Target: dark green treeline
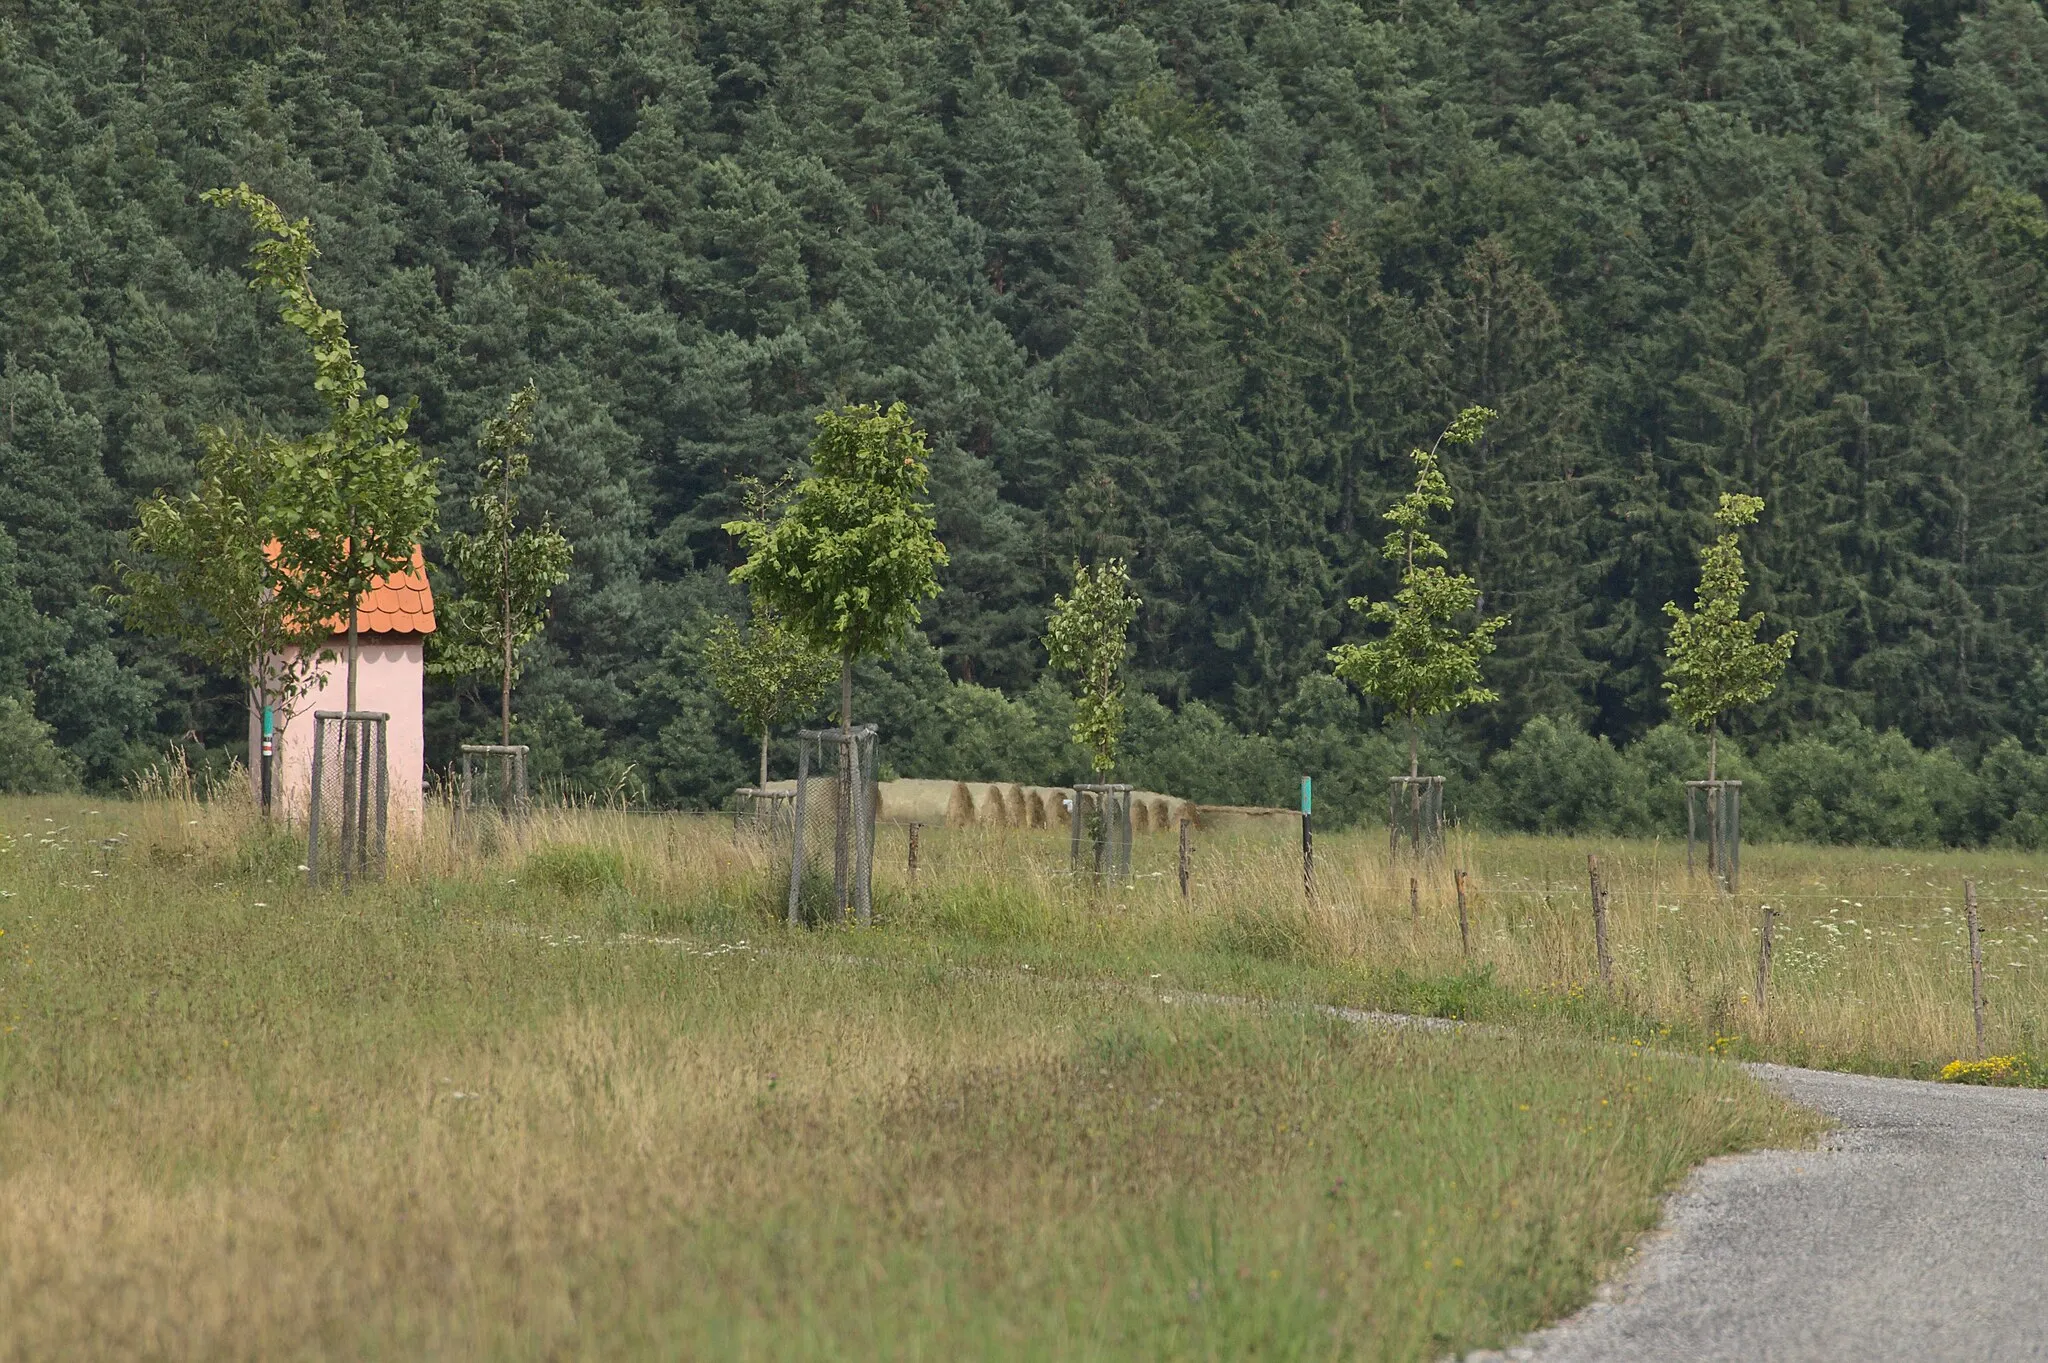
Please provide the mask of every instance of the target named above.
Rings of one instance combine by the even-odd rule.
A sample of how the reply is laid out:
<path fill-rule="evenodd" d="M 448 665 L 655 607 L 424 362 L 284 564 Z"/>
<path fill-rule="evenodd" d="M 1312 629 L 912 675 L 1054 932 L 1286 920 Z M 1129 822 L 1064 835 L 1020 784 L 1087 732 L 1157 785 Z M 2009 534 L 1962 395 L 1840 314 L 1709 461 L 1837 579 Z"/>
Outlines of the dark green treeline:
<path fill-rule="evenodd" d="M 311 424 L 303 357 L 244 279 L 245 237 L 195 194 L 243 178 L 317 225 L 324 294 L 345 309 L 380 390 L 421 395 L 416 431 L 448 468 L 447 515 L 461 516 L 478 424 L 530 377 L 542 390 L 533 493 L 579 550 L 520 700 L 525 730 L 562 775 L 697 802 L 745 778 L 745 744 L 693 663 L 705 612 L 728 609 L 734 478 L 794 468 L 822 404 L 901 397 L 933 433 L 935 497 L 954 562 L 926 625 L 937 662 L 913 649 L 873 679 L 875 695 L 953 679 L 1024 695 L 1038 678 L 1041 613 L 1071 557 L 1129 556 L 1141 596 L 1139 680 L 1176 711 L 1198 701 L 1243 733 L 1278 733 L 1333 697 L 1304 683 L 1351 624 L 1344 598 L 1386 589 L 1378 515 L 1407 479 L 1406 449 L 1468 403 L 1502 413 L 1484 444 L 1453 459 L 1456 558 L 1515 621 L 1489 674 L 1507 699 L 1443 738 L 1469 763 L 1547 715 L 1626 744 L 1661 722 L 1662 602 L 1687 598 L 1718 492 L 1753 489 L 1770 507 L 1748 544 L 1756 606 L 1801 633 L 1792 673 L 1751 738 L 1779 742 L 1849 721 L 1976 756 L 2009 735 L 2034 748 L 2048 707 L 2048 467 L 2043 450 L 2040 269 L 2048 257 L 2048 21 L 2037 4 L 1395 0 L 641 4 L 540 0 L 305 5 L 283 0 L 0 2 L 0 695 L 27 695 L 85 778 L 110 783 L 180 734 L 224 744 L 240 734 L 234 695 L 116 627 L 98 594 L 137 498 L 187 479 L 206 423 Z M 484 725 L 480 700 L 450 691 L 434 702 L 438 750 Z M 925 709 L 988 710 L 1002 699 L 964 690 Z M 28 731 L 21 706 L 0 700 L 0 735 Z"/>

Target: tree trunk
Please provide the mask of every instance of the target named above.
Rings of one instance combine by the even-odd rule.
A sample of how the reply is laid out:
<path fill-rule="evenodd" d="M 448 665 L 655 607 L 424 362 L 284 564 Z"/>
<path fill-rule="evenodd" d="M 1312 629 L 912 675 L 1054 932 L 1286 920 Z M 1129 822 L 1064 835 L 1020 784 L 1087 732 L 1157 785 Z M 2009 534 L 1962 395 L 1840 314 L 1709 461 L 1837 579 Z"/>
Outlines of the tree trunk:
<path fill-rule="evenodd" d="M 1717 723 L 1710 723 L 1709 732 L 1709 762 L 1708 781 L 1714 781 L 1717 777 Z"/>
<path fill-rule="evenodd" d="M 1416 778 L 1419 774 L 1419 721 L 1411 713 L 1410 722 L 1410 770 L 1409 775 L 1411 779 Z"/>
<path fill-rule="evenodd" d="M 358 605 L 353 600 L 350 605 L 347 636 L 346 685 L 346 710 L 352 713 L 357 710 L 358 683 Z"/>
<path fill-rule="evenodd" d="M 765 789 L 768 783 L 769 751 L 770 737 L 769 728 L 765 724 L 761 732 L 759 751 L 759 775 L 757 789 Z"/>
<path fill-rule="evenodd" d="M 501 745 L 510 746 L 511 696 L 513 661 L 512 633 L 510 626 L 510 612 L 508 596 L 502 622 L 504 628 L 503 641 L 501 685 Z"/>
<path fill-rule="evenodd" d="M 851 879 L 853 871 L 851 838 L 855 796 L 852 770 L 854 751 L 851 735 L 852 656 L 850 652 L 842 656 L 841 683 L 841 715 L 835 844 L 835 907 L 838 921 L 845 923 L 852 892 Z"/>
<path fill-rule="evenodd" d="M 511 694 L 513 663 L 512 592 L 510 578 L 510 460 L 508 456 L 505 461 L 504 496 L 508 509 L 504 528 L 502 532 L 500 577 L 501 589 L 502 672 L 501 683 L 501 745 L 510 746 Z"/>

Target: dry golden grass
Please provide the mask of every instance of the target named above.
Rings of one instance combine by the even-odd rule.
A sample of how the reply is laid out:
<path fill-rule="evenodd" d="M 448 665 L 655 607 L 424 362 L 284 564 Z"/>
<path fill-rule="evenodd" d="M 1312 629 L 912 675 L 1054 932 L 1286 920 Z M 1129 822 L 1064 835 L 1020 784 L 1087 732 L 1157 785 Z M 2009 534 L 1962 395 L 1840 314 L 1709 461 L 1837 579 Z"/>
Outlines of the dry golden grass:
<path fill-rule="evenodd" d="M 1179 898 L 1172 835 L 1138 838 L 1132 884 L 1104 891 L 1069 875 L 1067 835 L 1060 831 L 923 829 L 918 890 L 906 883 L 907 830 L 884 827 L 877 838 L 877 912 L 896 932 L 855 949 L 883 953 L 934 940 L 950 955 L 1040 953 L 1174 964 L 1190 982 L 1263 988 L 1253 964 L 1318 968 L 1319 997 L 1432 1011 L 1565 1014 L 1596 1031 L 1804 1064 L 1926 1076 L 1975 1051 L 1962 882 L 1976 880 L 1983 928 L 1989 1052 L 2040 1055 L 2040 1028 L 2048 1013 L 2048 959 L 2033 955 L 2048 929 L 2048 856 L 2010 851 L 1927 852 L 1761 845 L 1745 849 L 1741 891 L 1730 897 L 1686 870 L 1684 842 L 1453 835 L 1445 857 L 1420 864 L 1391 854 L 1377 830 L 1318 838 L 1315 899 L 1303 895 L 1299 847 L 1291 842 L 1197 837 L 1190 900 Z M 597 928 L 748 933 L 782 918 L 781 884 L 770 886 L 775 849 L 735 835 L 724 818 L 553 809 L 506 833 L 456 840 L 436 812 L 423 838 L 399 844 L 393 878 L 403 883 L 515 888 L 523 875 L 588 904 L 617 892 Z M 247 856 L 246 811 L 158 802 L 150 837 L 171 846 L 220 844 L 202 856 L 218 867 Z M 1587 855 L 1598 855 L 1609 894 L 1613 990 L 1597 987 Z M 1778 910 L 1768 1008 L 1754 1000 L 1761 909 Z M 1471 954 L 1460 951 L 1452 867 L 1467 868 Z M 1284 993 L 1297 972 L 1282 970 L 1274 982 Z"/>
<path fill-rule="evenodd" d="M 173 801 L 95 805 L 1 801 L 0 807 L 0 1358 L 1296 1356 L 1414 1359 L 1494 1342 L 1575 1304 L 1689 1166 L 1724 1149 L 1802 1139 L 1812 1128 L 1727 1066 L 1545 1035 L 1380 1035 L 1297 1009 L 1219 1008 L 1148 977 L 1244 959 L 1268 994 L 1352 978 L 1331 906 L 1313 916 L 1257 902 L 1286 859 L 1205 849 L 1205 878 L 1238 877 L 1241 898 L 1186 910 L 1152 890 L 1106 898 L 1071 884 L 1045 841 L 929 843 L 935 865 L 914 899 L 888 869 L 877 932 L 785 932 L 763 913 L 761 853 L 716 822 L 552 812 L 485 849 L 435 836 L 401 849 L 390 883 L 348 895 L 307 892 L 292 873 L 294 849 L 233 806 Z"/>

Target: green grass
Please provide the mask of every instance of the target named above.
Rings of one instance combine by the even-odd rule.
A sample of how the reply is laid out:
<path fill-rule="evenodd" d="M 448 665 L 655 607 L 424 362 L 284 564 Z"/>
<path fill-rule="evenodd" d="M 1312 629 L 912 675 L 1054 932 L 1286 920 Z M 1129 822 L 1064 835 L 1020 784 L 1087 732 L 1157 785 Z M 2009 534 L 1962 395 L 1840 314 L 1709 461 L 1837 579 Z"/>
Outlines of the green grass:
<path fill-rule="evenodd" d="M 1512 1032 L 1448 1036 L 1366 1031 L 1299 1007 L 1238 1007 L 1188 999 L 1196 986 L 1289 1001 L 1372 992 L 1436 1013 L 1470 1013 L 1515 993 L 1482 968 L 1358 970 L 1313 916 L 1250 904 L 1173 923 L 1089 894 L 1046 898 L 1029 877 L 887 893 L 883 928 L 787 932 L 746 859 L 719 830 L 566 819 L 486 858 L 444 853 L 401 862 L 390 885 L 349 895 L 305 892 L 268 838 L 232 810 L 4 801 L 0 856 L 0 1343 L 0 1357 L 1092 1357 L 1424 1359 L 1491 1344 L 1574 1307 L 1692 1165 L 1722 1151 L 1805 1140 L 1815 1128 L 1724 1062 L 1595 1043 L 1571 1016 Z"/>

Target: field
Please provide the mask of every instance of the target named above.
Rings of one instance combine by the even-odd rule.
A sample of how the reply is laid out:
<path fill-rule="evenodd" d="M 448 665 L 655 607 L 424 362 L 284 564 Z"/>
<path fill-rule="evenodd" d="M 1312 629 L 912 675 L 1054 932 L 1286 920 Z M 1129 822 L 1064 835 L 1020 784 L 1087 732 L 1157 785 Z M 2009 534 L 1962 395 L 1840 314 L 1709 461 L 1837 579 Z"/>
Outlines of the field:
<path fill-rule="evenodd" d="M 399 849 L 389 883 L 344 895 L 300 886 L 295 842 L 266 834 L 245 808 L 177 799 L 89 804 L 76 799 L 0 805 L 0 1357 L 1126 1357 L 1427 1357 L 1494 1343 L 1577 1304 L 1690 1166 L 1718 1152 L 1811 1138 L 1813 1122 L 1765 1095 L 1722 1057 L 1747 1055 L 1920 1074 L 1973 1049 L 1960 880 L 1976 875 L 1984 907 L 1992 1049 L 2033 1049 L 2039 859 L 1755 847 L 1734 901 L 1687 880 L 1682 846 L 1464 838 L 1448 860 L 1470 869 L 1471 956 L 1461 952 L 1448 871 L 1416 877 L 1369 834 L 1321 838 L 1313 902 L 1292 845 L 1198 840 L 1189 902 L 1180 901 L 1169 838 L 1140 839 L 1136 884 L 1107 894 L 1071 880 L 1056 836 L 924 831 L 919 884 L 908 885 L 901 830 L 884 832 L 872 930 L 778 927 L 763 851 L 718 820 L 552 811 L 482 845 L 431 835 Z M 1451 1035 L 1357 1027 L 1304 1004 L 1406 1009 L 1491 1023 Z M 1612 884 L 1613 992 L 1597 987 L 1585 879 L 1590 850 Z M 1769 1009 L 1751 999 L 1759 902 L 1782 910 Z"/>

